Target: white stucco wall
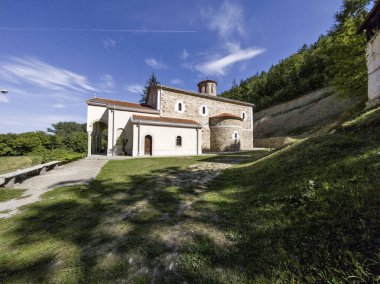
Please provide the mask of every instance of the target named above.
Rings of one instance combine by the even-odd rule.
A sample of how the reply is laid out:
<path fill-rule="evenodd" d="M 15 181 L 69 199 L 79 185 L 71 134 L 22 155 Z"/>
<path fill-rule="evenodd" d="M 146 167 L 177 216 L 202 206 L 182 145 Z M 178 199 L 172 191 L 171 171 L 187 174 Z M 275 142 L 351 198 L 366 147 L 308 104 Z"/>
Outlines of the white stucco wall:
<path fill-rule="evenodd" d="M 193 155 L 201 154 L 201 130 L 198 130 L 199 134 L 197 138 L 197 129 L 191 128 L 184 128 L 163 126 L 143 125 L 134 125 L 133 128 L 134 135 L 133 136 L 133 156 L 144 156 L 144 148 L 145 136 L 149 135 L 152 136 L 152 156 L 170 156 Z M 176 141 L 177 136 L 182 136 L 182 146 L 177 148 Z M 138 137 L 139 131 L 138 127 L 140 127 L 140 140 Z M 196 142 L 198 137 L 198 143 Z M 196 149 L 198 144 L 198 150 Z"/>
<path fill-rule="evenodd" d="M 118 137 L 118 129 L 124 129 L 124 133 L 128 140 L 126 148 L 128 155 L 132 155 L 133 143 L 133 126 L 130 119 L 134 114 L 139 115 L 153 116 L 157 117 L 157 114 L 145 113 L 108 109 L 106 107 L 87 105 L 87 131 L 92 134 L 93 128 L 93 123 L 100 121 L 105 122 L 108 127 L 108 147 L 107 154 L 112 155 L 113 151 L 116 151 L 116 144 Z"/>
<path fill-rule="evenodd" d="M 93 124 L 96 122 L 101 121 L 107 123 L 108 123 L 108 113 L 106 107 L 88 105 L 87 108 L 87 132 L 92 132 L 93 130 Z"/>
<path fill-rule="evenodd" d="M 376 33 L 367 44 L 367 48 L 366 52 L 368 72 L 368 95 L 369 101 L 376 99 L 380 99 L 380 32 L 376 32 Z"/>

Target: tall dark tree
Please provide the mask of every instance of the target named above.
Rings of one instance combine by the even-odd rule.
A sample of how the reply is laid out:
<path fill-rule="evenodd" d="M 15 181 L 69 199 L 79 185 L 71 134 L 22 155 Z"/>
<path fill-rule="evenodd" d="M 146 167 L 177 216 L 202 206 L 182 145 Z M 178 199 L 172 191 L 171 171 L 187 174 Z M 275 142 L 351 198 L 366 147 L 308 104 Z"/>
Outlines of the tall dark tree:
<path fill-rule="evenodd" d="M 140 104 L 142 104 L 146 103 L 146 99 L 152 87 L 156 86 L 161 83 L 157 81 L 154 71 L 147 81 L 141 94 L 140 101 L 139 99 Z"/>

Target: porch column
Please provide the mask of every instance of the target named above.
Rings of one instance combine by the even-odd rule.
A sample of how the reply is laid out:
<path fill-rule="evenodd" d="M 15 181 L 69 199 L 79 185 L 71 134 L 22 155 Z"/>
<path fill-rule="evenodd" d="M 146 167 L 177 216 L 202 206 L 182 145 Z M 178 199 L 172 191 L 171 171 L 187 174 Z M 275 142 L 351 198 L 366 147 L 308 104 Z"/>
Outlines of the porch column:
<path fill-rule="evenodd" d="M 88 152 L 87 156 L 91 156 L 92 151 L 91 146 L 92 148 L 92 133 L 90 130 L 88 133 Z"/>
<path fill-rule="evenodd" d="M 108 129 L 107 154 L 109 156 L 113 156 L 114 154 L 114 110 L 110 109 L 108 109 Z"/>

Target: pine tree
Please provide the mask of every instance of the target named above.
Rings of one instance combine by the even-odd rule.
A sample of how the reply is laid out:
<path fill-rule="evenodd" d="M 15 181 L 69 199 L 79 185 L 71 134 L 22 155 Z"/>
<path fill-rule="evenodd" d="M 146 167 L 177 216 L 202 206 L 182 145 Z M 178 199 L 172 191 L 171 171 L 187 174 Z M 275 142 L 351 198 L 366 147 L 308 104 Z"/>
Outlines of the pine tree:
<path fill-rule="evenodd" d="M 144 104 L 146 103 L 146 99 L 149 93 L 151 88 L 161 83 L 159 82 L 158 82 L 154 72 L 152 74 L 147 81 L 141 94 L 140 101 L 139 99 L 140 104 Z"/>

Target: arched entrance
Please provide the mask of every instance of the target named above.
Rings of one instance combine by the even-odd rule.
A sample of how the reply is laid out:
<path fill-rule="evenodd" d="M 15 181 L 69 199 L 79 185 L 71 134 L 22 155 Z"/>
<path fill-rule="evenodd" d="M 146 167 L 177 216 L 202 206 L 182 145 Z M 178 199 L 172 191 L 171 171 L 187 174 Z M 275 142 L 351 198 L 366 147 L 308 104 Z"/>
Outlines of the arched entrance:
<path fill-rule="evenodd" d="M 148 135 L 146 137 L 145 135 L 144 146 L 144 155 L 150 155 L 151 157 L 152 153 L 152 136 Z"/>
<path fill-rule="evenodd" d="M 98 155 L 101 154 L 105 155 L 107 154 L 108 142 L 108 127 L 106 123 L 104 122 L 98 121 L 100 122 L 95 122 L 93 125 L 92 146 L 92 154 Z"/>

